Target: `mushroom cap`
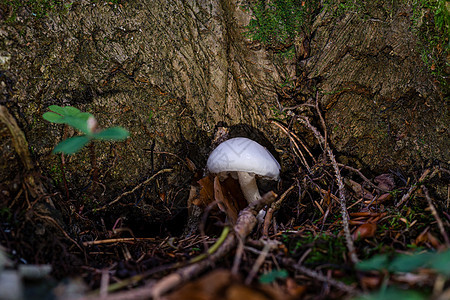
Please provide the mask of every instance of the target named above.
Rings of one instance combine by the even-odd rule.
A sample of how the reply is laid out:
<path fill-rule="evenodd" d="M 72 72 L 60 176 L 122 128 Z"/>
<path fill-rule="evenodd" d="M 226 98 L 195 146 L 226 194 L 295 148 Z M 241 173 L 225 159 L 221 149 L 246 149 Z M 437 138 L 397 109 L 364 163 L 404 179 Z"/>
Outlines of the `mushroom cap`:
<path fill-rule="evenodd" d="M 207 168 L 210 173 L 217 174 L 224 172 L 235 172 L 239 171 L 251 173 L 270 179 L 275 180 L 279 180 L 280 167 L 279 163 L 267 149 L 256 142 L 247 138 L 239 137 L 230 139 L 220 144 L 210 155 L 207 162 Z"/>

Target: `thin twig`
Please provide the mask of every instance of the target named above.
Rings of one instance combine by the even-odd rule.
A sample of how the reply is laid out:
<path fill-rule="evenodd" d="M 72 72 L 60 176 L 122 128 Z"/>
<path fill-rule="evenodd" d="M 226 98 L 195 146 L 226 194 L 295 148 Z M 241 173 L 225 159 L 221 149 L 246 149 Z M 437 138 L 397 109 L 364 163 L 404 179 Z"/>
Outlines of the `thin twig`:
<path fill-rule="evenodd" d="M 422 186 L 422 190 L 424 191 L 425 197 L 427 201 L 433 215 L 436 220 L 440 231 L 445 241 L 446 247 L 449 248 L 450 248 L 450 241 L 447 233 L 446 232 L 442 221 L 438 214 L 436 209 L 432 202 L 432 200 L 429 194 L 429 193 L 428 189 L 424 186 Z"/>
<path fill-rule="evenodd" d="M 368 178 L 363 175 L 361 171 L 357 169 L 350 166 L 345 165 L 340 163 L 338 163 L 338 166 L 347 169 L 356 173 L 368 184 L 372 187 L 383 192 L 388 192 L 390 191 L 379 187 L 371 182 Z"/>
<path fill-rule="evenodd" d="M 273 214 L 275 212 L 280 208 L 283 201 L 296 185 L 297 184 L 293 184 L 290 188 L 283 193 L 276 202 L 272 203 L 271 207 L 268 209 L 264 220 L 263 227 L 263 236 L 267 237 L 270 224 L 272 220 Z"/>
<path fill-rule="evenodd" d="M 102 244 L 121 243 L 127 242 L 146 241 L 156 241 L 156 239 L 154 238 L 116 238 L 112 239 L 98 240 L 93 241 L 89 241 L 83 242 L 83 246 L 98 245 Z"/>
<path fill-rule="evenodd" d="M 240 239 L 238 239 L 238 243 L 235 256 L 233 263 L 232 271 L 231 271 L 233 275 L 237 275 L 239 270 L 239 268 L 242 258 L 244 250 L 244 241 L 243 241 Z"/>
<path fill-rule="evenodd" d="M 272 243 L 266 242 L 263 249 L 259 255 L 248 275 L 245 281 L 246 286 L 247 285 L 251 285 L 250 284 L 258 272 L 261 266 L 264 262 L 269 252 L 273 247 Z"/>
<path fill-rule="evenodd" d="M 324 282 L 339 289 L 340 290 L 346 292 L 350 294 L 355 294 L 356 290 L 352 287 L 334 279 L 326 277 L 326 276 L 313 270 L 307 268 L 297 263 L 292 259 L 288 258 L 284 258 L 280 260 L 282 264 L 287 267 L 291 267 L 300 272 L 310 277 L 319 281 Z"/>
<path fill-rule="evenodd" d="M 55 221 L 52 217 L 40 214 L 35 212 L 35 215 L 40 218 L 43 219 L 47 220 L 48 222 L 52 224 L 62 232 L 64 236 L 68 239 L 82 251 L 80 252 L 84 252 L 83 248 L 74 240 L 69 236 L 63 228 L 59 225 L 57 221 Z"/>
<path fill-rule="evenodd" d="M 429 177 L 434 177 L 435 173 L 436 174 L 439 169 L 436 168 L 430 176 L 431 169 L 426 169 L 422 174 L 419 179 L 417 183 L 410 187 L 410 188 L 407 193 L 403 196 L 399 203 L 397 203 L 396 207 L 398 208 L 402 206 L 411 196 L 422 183 Z"/>
<path fill-rule="evenodd" d="M 124 193 L 120 195 L 112 201 L 99 208 L 95 209 L 92 210 L 94 211 L 98 211 L 103 210 L 119 201 L 122 198 L 128 195 L 133 193 L 138 189 L 143 186 L 148 184 L 148 183 L 154 179 L 159 175 L 163 173 L 171 172 L 174 169 L 162 169 L 152 176 L 143 182 L 139 184 L 130 191 L 124 192 Z"/>
<path fill-rule="evenodd" d="M 321 121 L 322 128 L 324 132 L 324 145 L 326 149 L 328 146 L 328 136 L 327 129 L 324 118 L 323 117 L 320 111 L 319 104 L 319 92 L 317 89 L 316 93 L 315 104 L 316 112 L 318 113 L 320 121 Z"/>
<path fill-rule="evenodd" d="M 271 120 L 271 123 L 274 124 L 279 127 L 282 131 L 286 133 L 286 134 L 295 147 L 294 148 L 294 152 L 297 153 L 303 164 L 307 169 L 309 171 L 310 171 L 310 167 L 307 162 L 302 152 L 297 144 L 296 140 L 301 144 L 306 151 L 312 158 L 315 163 L 315 160 L 313 156 L 304 143 L 292 132 L 285 126 L 279 122 L 275 120 Z"/>
<path fill-rule="evenodd" d="M 334 169 L 336 178 L 338 183 L 339 196 L 341 209 L 342 220 L 344 232 L 346 243 L 350 256 L 351 261 L 355 264 L 358 262 L 358 259 L 349 227 L 349 219 L 348 212 L 346 206 L 346 202 L 344 186 L 340 171 L 338 166 L 334 155 L 330 147 L 326 146 L 326 141 L 319 131 L 314 126 L 310 124 L 309 120 L 305 117 L 299 117 L 298 120 L 312 131 L 318 140 L 325 148 L 328 156 Z"/>

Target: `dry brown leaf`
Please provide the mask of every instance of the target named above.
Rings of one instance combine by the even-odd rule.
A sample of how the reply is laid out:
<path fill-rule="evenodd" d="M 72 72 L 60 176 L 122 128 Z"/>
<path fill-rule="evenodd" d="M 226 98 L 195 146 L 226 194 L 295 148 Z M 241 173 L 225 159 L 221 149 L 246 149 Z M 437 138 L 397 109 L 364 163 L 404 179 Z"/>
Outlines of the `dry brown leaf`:
<path fill-rule="evenodd" d="M 226 270 L 216 270 L 196 280 L 189 283 L 182 287 L 178 290 L 170 294 L 163 299 L 172 300 L 213 300 L 226 299 L 223 294 L 223 292 L 232 282 L 232 276 L 230 272 Z"/>
<path fill-rule="evenodd" d="M 240 210 L 244 209 L 248 205 L 242 193 L 238 182 L 230 177 L 226 178 L 224 181 L 220 181 L 217 176 L 214 180 L 214 196 L 216 201 L 218 201 L 220 209 L 226 213 L 230 220 L 233 225 L 237 219 Z"/>
<path fill-rule="evenodd" d="M 286 279 L 286 289 L 288 294 L 294 299 L 299 299 L 302 294 L 306 291 L 307 287 L 304 285 L 298 285 L 295 281 L 295 280 L 289 277 L 289 278 Z"/>
<path fill-rule="evenodd" d="M 192 185 L 191 188 L 188 201 L 188 208 L 190 209 L 192 205 L 199 207 L 203 209 L 215 201 L 217 201 L 219 209 L 226 213 L 232 223 L 235 223 L 239 212 L 247 206 L 248 204 L 243 195 L 238 181 L 230 177 L 229 177 L 222 181 L 221 182 L 218 177 L 207 176 L 197 181 L 198 185 Z"/>
<path fill-rule="evenodd" d="M 233 222 L 233 224 L 237 217 L 237 214 L 234 214 L 234 211 L 233 211 L 227 207 L 227 203 L 228 201 L 224 196 L 220 182 L 219 178 L 215 176 L 214 181 L 214 199 L 218 202 L 218 206 L 221 211 L 225 212 L 229 216 L 230 216 Z"/>
<path fill-rule="evenodd" d="M 380 276 L 362 276 L 360 280 L 362 286 L 366 289 L 374 289 L 380 286 L 380 285 L 382 281 L 382 277 Z"/>
<path fill-rule="evenodd" d="M 376 229 L 377 228 L 376 224 L 372 223 L 366 223 L 361 225 L 354 231 L 354 232 L 352 236 L 353 238 L 353 240 L 362 239 L 372 237 L 375 235 Z"/>
<path fill-rule="evenodd" d="M 377 200 L 372 203 L 374 204 L 378 204 L 388 201 L 392 200 L 393 198 L 392 194 L 388 193 L 384 193 L 386 194 L 383 194 L 376 199 Z"/>
<path fill-rule="evenodd" d="M 379 188 L 389 191 L 392 191 L 395 187 L 395 182 L 392 174 L 382 174 L 376 177 L 375 176 L 374 182 L 377 183 Z"/>
<path fill-rule="evenodd" d="M 372 200 L 374 197 L 371 193 L 362 187 L 361 184 L 358 183 L 350 179 L 346 179 L 345 182 L 355 193 L 357 198 L 361 198 L 362 197 L 365 199 Z"/>
<path fill-rule="evenodd" d="M 427 236 L 428 240 L 435 249 L 436 247 L 436 249 L 440 247 L 441 246 L 441 242 L 432 234 L 429 232 L 428 231 Z"/>
<path fill-rule="evenodd" d="M 272 285 L 254 286 L 249 286 L 243 285 L 241 280 L 233 276 L 229 270 L 215 270 L 206 275 L 187 284 L 163 298 L 165 300 L 241 300 L 282 300 L 295 299 L 282 292 L 280 288 Z"/>
<path fill-rule="evenodd" d="M 198 206 L 203 208 L 207 206 L 214 201 L 214 185 L 212 180 L 211 177 L 207 176 L 197 181 L 200 186 L 200 188 L 197 197 L 194 199 L 192 203 Z"/>
<path fill-rule="evenodd" d="M 441 244 L 439 240 L 432 234 L 429 231 L 430 228 L 428 227 L 422 231 L 416 239 L 415 242 L 416 245 L 419 246 L 426 243 L 431 244 L 433 247 L 438 248 L 442 245 Z"/>
<path fill-rule="evenodd" d="M 248 300 L 271 300 L 272 298 L 259 291 L 243 285 L 236 285 L 238 284 L 230 286 L 226 292 L 226 300 L 235 300 L 239 299 Z"/>

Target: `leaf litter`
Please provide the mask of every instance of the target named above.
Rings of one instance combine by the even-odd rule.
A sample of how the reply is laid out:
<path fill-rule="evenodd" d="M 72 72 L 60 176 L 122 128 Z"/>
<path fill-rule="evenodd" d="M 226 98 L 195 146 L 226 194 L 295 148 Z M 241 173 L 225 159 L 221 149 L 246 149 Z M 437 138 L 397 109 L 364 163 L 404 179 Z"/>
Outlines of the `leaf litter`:
<path fill-rule="evenodd" d="M 129 199 L 138 192 L 144 193 L 147 184 L 158 177 L 169 176 L 175 169 L 165 169 L 96 211 L 92 205 L 86 204 L 91 209 L 73 210 L 59 193 L 50 194 L 32 185 L 24 185 L 13 195 L 2 202 L 1 256 L 8 255 L 8 264 L 0 265 L 1 269 L 14 272 L 16 265 L 25 264 L 31 266 L 46 263 L 52 266 L 52 273 L 35 276 L 34 282 L 49 282 L 46 292 L 60 299 L 76 298 L 136 299 L 141 298 L 172 299 L 340 299 L 344 298 L 381 299 L 403 295 L 419 299 L 430 297 L 444 300 L 450 289 L 448 230 L 450 219 L 447 203 L 437 192 L 439 186 L 448 185 L 449 171 L 438 166 L 428 168 L 406 183 L 395 173 L 377 175 L 372 181 L 356 169 L 337 163 L 327 142 L 309 122 L 304 122 L 322 144 L 323 152 L 313 159 L 308 158 L 311 152 L 296 134 L 295 151 L 281 148 L 281 156 L 288 166 L 277 189 L 278 195 L 267 192 L 260 203 L 248 207 L 237 181 L 230 177 L 223 181 L 210 175 L 192 180 L 187 208 L 191 217 L 197 215 L 190 234 L 173 234 L 167 231 L 149 233 L 142 225 L 153 225 L 179 227 L 188 226 L 185 219 L 178 220 L 176 214 L 166 217 L 170 193 L 154 204 L 151 211 L 159 211 L 162 216 L 146 216 L 145 206 L 129 206 Z M 55 211 L 39 204 L 50 197 L 60 207 L 71 225 L 65 227 L 63 218 L 55 218 Z M 255 217 L 261 206 L 267 211 L 264 222 L 260 224 Z M 117 214 L 124 209 L 133 211 L 134 220 Z M 49 276 L 58 279 L 70 276 L 83 280 L 49 281 Z M 26 292 L 31 288 L 24 277 L 17 272 Z M 278 125 L 286 134 L 292 129 Z M 188 170 L 196 171 L 193 162 Z"/>

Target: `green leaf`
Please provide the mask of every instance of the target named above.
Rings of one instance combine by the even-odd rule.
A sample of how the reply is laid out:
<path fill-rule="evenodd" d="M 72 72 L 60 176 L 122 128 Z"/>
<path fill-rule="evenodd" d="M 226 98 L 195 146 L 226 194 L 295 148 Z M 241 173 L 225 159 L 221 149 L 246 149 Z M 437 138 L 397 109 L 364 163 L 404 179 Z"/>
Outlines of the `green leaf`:
<path fill-rule="evenodd" d="M 411 291 L 401 290 L 395 287 L 389 287 L 377 292 L 372 293 L 368 295 L 364 295 L 353 299 L 354 300 L 406 300 L 424 300 L 428 298 L 416 291 Z"/>
<path fill-rule="evenodd" d="M 64 108 L 57 105 L 52 105 L 48 107 L 49 109 L 50 110 L 57 113 L 61 115 L 64 115 L 65 110 Z"/>
<path fill-rule="evenodd" d="M 388 270 L 392 272 L 410 272 L 425 266 L 430 259 L 433 253 L 427 252 L 425 253 L 421 253 L 410 255 L 405 254 L 394 258 L 394 259 L 389 266 Z"/>
<path fill-rule="evenodd" d="M 93 114 L 87 113 L 80 113 L 74 116 L 65 116 L 64 121 L 65 119 L 65 123 L 81 131 L 86 134 L 90 134 L 90 130 L 88 128 L 87 120 Z"/>
<path fill-rule="evenodd" d="M 121 127 L 113 127 L 101 131 L 101 132 L 92 135 L 95 139 L 108 140 L 123 140 L 129 137 L 129 132 L 123 128 Z"/>
<path fill-rule="evenodd" d="M 50 122 L 67 124 L 84 133 L 89 135 L 91 133 L 87 126 L 87 121 L 89 117 L 94 116 L 91 114 L 86 112 L 82 112 L 78 109 L 70 106 L 62 107 L 56 105 L 52 105 L 48 108 L 53 112 L 44 113 L 43 118 L 50 121 Z"/>
<path fill-rule="evenodd" d="M 288 272 L 286 270 L 282 269 L 278 270 L 273 270 L 268 273 L 261 275 L 259 278 L 260 283 L 265 284 L 271 283 L 278 279 L 286 278 L 288 276 Z"/>
<path fill-rule="evenodd" d="M 387 269 L 389 262 L 388 256 L 386 254 L 382 254 L 380 255 L 376 255 L 369 259 L 364 261 L 359 262 L 356 266 L 357 269 L 360 270 L 364 271 L 379 270 Z"/>
<path fill-rule="evenodd" d="M 71 106 L 67 106 L 65 107 L 64 108 L 64 115 L 76 116 L 76 115 L 80 113 L 80 110 L 77 108 Z"/>
<path fill-rule="evenodd" d="M 43 118 L 48 121 L 54 123 L 64 123 L 64 118 L 60 115 L 56 113 L 52 112 L 47 112 L 43 114 Z"/>
<path fill-rule="evenodd" d="M 438 253 L 434 254 L 433 258 L 429 261 L 429 265 L 430 267 L 438 272 L 443 274 L 447 276 L 450 276 L 450 250 L 440 253 Z"/>
<path fill-rule="evenodd" d="M 75 153 L 87 144 L 90 140 L 91 139 L 87 136 L 83 135 L 84 136 L 77 136 L 70 138 L 67 139 L 61 142 L 54 148 L 53 153 L 55 153 L 74 154 Z"/>

